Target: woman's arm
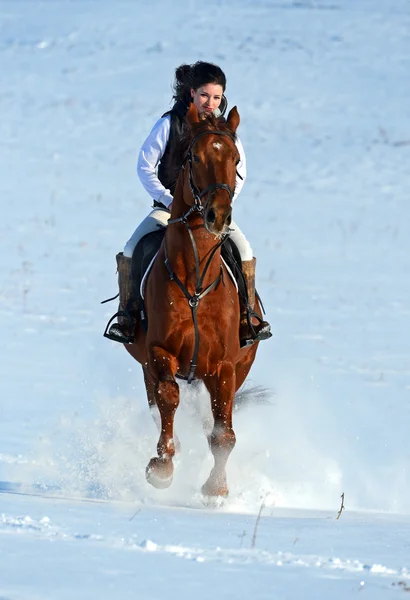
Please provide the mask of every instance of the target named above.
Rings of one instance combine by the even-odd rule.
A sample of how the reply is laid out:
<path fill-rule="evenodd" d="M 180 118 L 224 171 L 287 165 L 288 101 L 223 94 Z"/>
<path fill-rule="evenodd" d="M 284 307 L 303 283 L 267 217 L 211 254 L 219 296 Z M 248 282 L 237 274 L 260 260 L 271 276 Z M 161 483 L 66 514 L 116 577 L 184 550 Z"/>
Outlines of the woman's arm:
<path fill-rule="evenodd" d="M 143 186 L 149 195 L 155 200 L 161 202 L 168 207 L 173 199 L 171 192 L 162 185 L 158 178 L 157 169 L 159 163 L 165 151 L 168 141 L 170 133 L 170 126 L 171 120 L 169 115 L 159 119 L 155 124 L 150 133 L 142 145 L 138 155 L 137 166 L 137 172 Z"/>
<path fill-rule="evenodd" d="M 240 156 L 240 161 L 237 166 L 237 174 L 236 179 L 235 190 L 232 202 L 234 202 L 241 190 L 244 184 L 246 177 L 246 158 L 244 150 L 241 142 L 238 136 L 236 138 L 236 143 Z"/>

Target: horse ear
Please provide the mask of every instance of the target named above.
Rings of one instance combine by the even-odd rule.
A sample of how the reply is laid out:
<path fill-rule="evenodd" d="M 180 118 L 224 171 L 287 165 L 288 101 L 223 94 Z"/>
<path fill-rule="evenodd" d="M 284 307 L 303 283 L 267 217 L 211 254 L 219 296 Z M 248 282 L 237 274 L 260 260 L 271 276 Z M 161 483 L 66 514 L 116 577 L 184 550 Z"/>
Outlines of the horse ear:
<path fill-rule="evenodd" d="M 189 126 L 191 127 L 195 124 L 199 122 L 199 116 L 198 111 L 194 103 L 192 102 L 189 107 L 186 115 L 186 119 Z"/>
<path fill-rule="evenodd" d="M 238 127 L 240 122 L 240 117 L 236 106 L 234 106 L 230 111 L 227 118 L 227 123 L 234 133 Z"/>

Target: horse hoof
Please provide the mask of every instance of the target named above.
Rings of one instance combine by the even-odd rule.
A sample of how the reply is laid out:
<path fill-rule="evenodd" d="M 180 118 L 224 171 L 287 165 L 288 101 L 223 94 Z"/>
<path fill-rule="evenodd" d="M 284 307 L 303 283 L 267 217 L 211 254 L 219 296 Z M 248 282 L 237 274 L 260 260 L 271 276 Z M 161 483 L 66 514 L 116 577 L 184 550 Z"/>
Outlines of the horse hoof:
<path fill-rule="evenodd" d="M 146 469 L 146 480 L 154 487 L 158 489 L 163 489 L 167 488 L 171 485 L 173 478 L 173 465 L 170 459 L 167 460 L 155 457 L 151 459 Z"/>

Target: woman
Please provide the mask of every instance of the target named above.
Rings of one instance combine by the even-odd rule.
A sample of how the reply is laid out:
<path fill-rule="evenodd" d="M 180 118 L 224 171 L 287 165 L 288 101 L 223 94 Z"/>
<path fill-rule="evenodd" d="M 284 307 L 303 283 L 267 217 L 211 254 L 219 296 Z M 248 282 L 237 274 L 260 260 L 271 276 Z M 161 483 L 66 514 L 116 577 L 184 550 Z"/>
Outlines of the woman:
<path fill-rule="evenodd" d="M 224 93 L 226 86 L 226 78 L 224 73 L 217 65 L 200 61 L 192 65 L 180 65 L 175 72 L 174 95 L 175 104 L 172 109 L 163 115 L 156 123 L 140 149 L 137 165 L 137 171 L 142 184 L 154 202 L 154 208 L 138 227 L 125 245 L 124 252 L 117 255 L 120 298 L 120 310 L 125 310 L 131 293 L 131 284 L 130 279 L 132 254 L 139 240 L 148 233 L 157 230 L 158 226 L 166 226 L 168 221 L 178 175 L 189 143 L 188 128 L 185 118 L 190 103 L 194 102 L 200 117 L 205 118 L 209 112 L 222 119 L 227 107 L 227 101 Z M 249 304 L 253 310 L 255 299 L 255 262 L 251 246 L 237 225 L 232 221 L 230 239 L 237 245 L 242 261 L 242 269 L 248 289 Z M 241 307 L 240 339 L 242 345 L 270 337 L 270 325 L 264 321 L 253 327 L 254 331 L 249 327 L 247 317 L 247 305 Z M 236 141 L 241 159 L 237 167 L 237 176 L 233 203 L 240 192 L 246 177 L 246 164 L 245 153 L 238 137 Z M 120 319 L 120 323 L 113 325 L 110 329 L 111 336 L 122 343 L 126 340 L 127 320 Z"/>

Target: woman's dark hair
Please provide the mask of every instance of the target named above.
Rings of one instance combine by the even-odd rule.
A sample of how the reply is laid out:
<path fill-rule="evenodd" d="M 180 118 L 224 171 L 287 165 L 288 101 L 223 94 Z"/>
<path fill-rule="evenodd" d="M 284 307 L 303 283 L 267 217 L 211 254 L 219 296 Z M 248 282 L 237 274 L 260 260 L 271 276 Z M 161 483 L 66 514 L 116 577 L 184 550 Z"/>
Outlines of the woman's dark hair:
<path fill-rule="evenodd" d="M 175 80 L 173 88 L 174 93 L 173 98 L 176 100 L 181 100 L 189 104 L 191 97 L 190 92 L 191 88 L 195 90 L 202 86 L 210 83 L 214 84 L 221 85 L 224 93 L 226 86 L 226 76 L 220 67 L 212 63 L 199 61 L 191 65 L 183 64 L 176 68 L 175 73 Z"/>

